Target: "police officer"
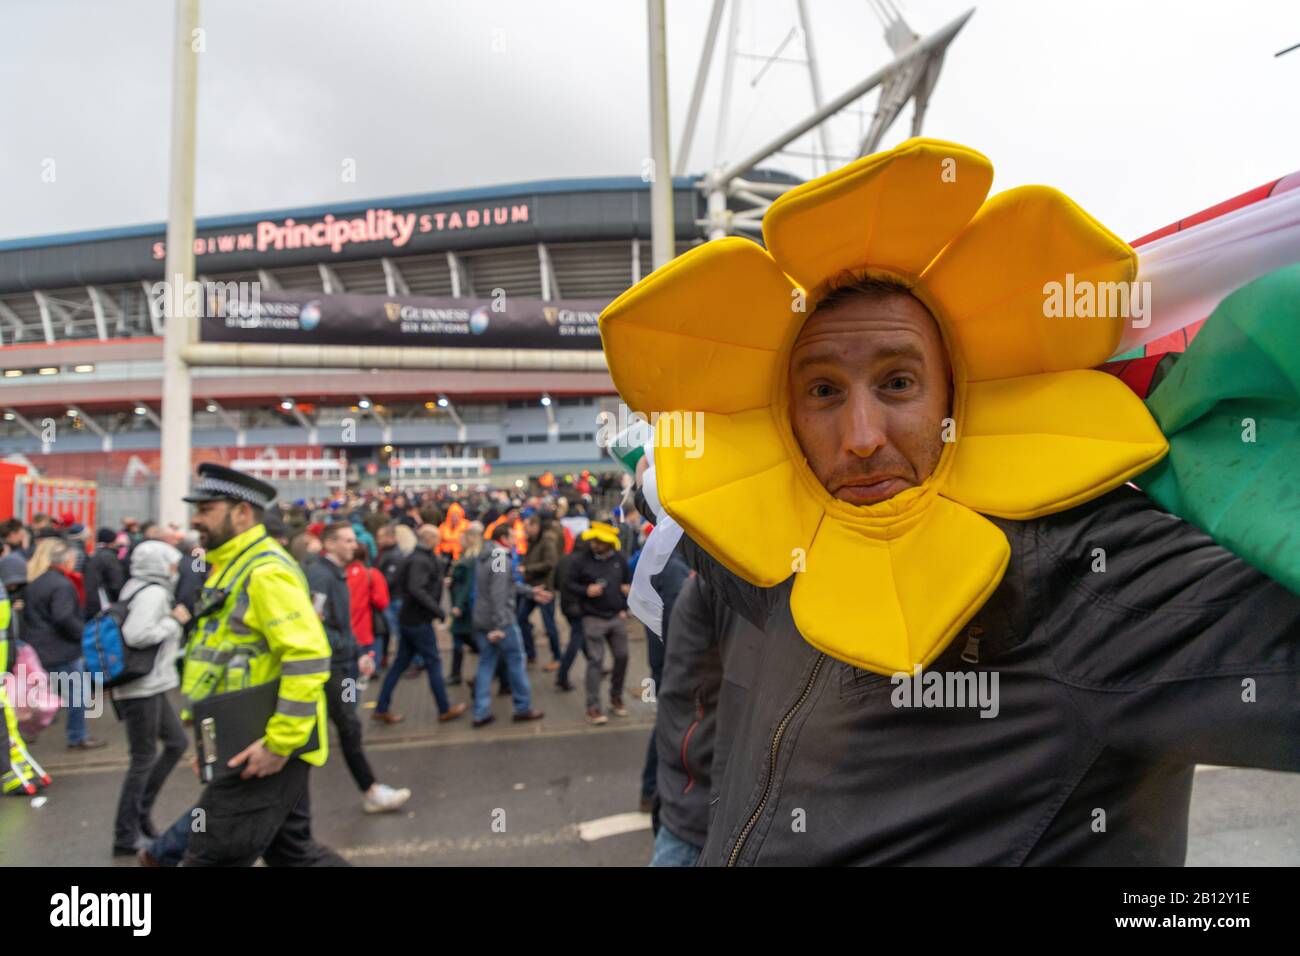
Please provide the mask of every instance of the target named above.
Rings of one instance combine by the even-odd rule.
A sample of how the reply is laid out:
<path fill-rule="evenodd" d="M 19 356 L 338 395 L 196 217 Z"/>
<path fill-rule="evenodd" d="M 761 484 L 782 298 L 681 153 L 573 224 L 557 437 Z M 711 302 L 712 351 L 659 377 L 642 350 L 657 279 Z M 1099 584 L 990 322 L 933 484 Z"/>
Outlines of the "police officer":
<path fill-rule="evenodd" d="M 195 621 L 186 652 L 181 689 L 188 703 L 215 694 L 278 681 L 278 699 L 263 736 L 231 759 L 228 766 L 242 771 L 218 776 L 204 787 L 182 865 L 251 865 L 260 857 L 269 865 L 347 865 L 337 854 L 315 842 L 311 836 L 308 788 L 310 766 L 323 766 L 327 756 L 326 704 L 323 689 L 330 672 L 330 648 L 299 566 L 265 530 L 262 515 L 277 493 L 273 485 L 217 464 L 205 463 L 198 466 L 199 482 L 185 501 L 197 506 L 192 526 L 198 531 L 210 570 L 195 612 Z"/>

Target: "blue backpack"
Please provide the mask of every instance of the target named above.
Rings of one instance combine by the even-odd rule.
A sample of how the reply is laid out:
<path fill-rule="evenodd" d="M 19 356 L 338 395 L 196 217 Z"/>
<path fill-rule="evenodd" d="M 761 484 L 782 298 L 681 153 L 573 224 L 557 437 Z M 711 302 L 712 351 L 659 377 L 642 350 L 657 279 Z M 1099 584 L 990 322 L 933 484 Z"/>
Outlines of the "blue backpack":
<path fill-rule="evenodd" d="M 103 687 L 110 688 L 144 677 L 152 672 L 161 643 L 142 648 L 134 648 L 127 645 L 122 637 L 122 627 L 129 611 L 130 604 L 146 587 L 159 585 L 147 585 L 137 590 L 129 600 L 114 602 L 84 624 L 82 640 L 82 650 L 88 672 L 103 674 Z"/>

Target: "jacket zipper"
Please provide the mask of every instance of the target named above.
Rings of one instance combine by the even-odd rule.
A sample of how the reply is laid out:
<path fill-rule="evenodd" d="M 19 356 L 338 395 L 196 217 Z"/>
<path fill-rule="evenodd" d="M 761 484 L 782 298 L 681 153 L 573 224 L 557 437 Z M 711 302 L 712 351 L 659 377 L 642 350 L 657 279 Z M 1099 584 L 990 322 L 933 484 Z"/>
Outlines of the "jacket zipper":
<path fill-rule="evenodd" d="M 689 793 L 694 787 L 694 777 L 689 763 L 688 752 L 689 743 L 693 734 L 701 722 L 704 715 L 704 710 L 700 692 L 697 688 L 696 695 L 696 718 L 689 726 L 684 735 L 681 747 L 681 759 L 687 775 L 687 785 L 682 789 L 683 794 Z"/>
<path fill-rule="evenodd" d="M 728 858 L 727 867 L 733 867 L 751 832 L 765 807 L 772 787 L 780 743 L 786 728 L 796 712 L 806 700 L 810 694 L 815 681 L 826 658 L 826 654 L 820 654 L 799 698 L 785 714 L 774 732 L 769 752 L 769 767 L 760 800 L 744 826 Z"/>

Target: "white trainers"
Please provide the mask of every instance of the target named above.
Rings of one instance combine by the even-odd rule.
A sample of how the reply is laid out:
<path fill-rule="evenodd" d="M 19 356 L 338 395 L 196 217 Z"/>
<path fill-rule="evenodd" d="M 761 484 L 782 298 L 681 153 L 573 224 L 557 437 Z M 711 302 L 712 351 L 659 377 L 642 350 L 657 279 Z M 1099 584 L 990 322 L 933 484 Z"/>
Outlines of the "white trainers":
<path fill-rule="evenodd" d="M 399 809 L 410 799 L 411 791 L 406 788 L 396 789 L 381 783 L 376 785 L 364 797 L 363 804 L 365 812 L 370 813 L 392 812 Z"/>

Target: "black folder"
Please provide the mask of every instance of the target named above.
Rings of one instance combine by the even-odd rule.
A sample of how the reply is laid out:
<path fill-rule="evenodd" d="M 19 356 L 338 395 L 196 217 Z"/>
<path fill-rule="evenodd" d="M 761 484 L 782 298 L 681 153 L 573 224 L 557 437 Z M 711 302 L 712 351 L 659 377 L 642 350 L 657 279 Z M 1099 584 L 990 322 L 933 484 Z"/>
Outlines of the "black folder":
<path fill-rule="evenodd" d="M 204 783 L 240 775 L 245 766 L 230 768 L 228 761 L 265 735 L 265 728 L 274 713 L 278 699 L 279 680 L 234 691 L 209 696 L 193 702 L 191 709 L 200 769 Z M 292 757 L 319 749 L 319 726 L 314 723 L 308 742 L 293 752 Z"/>

